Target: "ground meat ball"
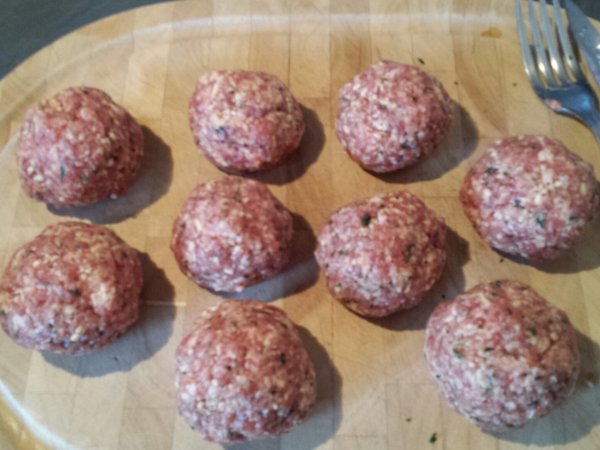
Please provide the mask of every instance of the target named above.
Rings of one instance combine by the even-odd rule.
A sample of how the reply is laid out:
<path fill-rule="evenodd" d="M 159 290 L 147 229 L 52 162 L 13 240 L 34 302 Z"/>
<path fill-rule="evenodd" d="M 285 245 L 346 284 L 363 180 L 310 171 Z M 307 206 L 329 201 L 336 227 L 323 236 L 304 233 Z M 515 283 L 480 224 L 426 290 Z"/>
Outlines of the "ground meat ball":
<path fill-rule="evenodd" d="M 394 171 L 413 164 L 432 153 L 449 131 L 452 118 L 452 102 L 444 88 L 438 80 L 417 67 L 390 61 L 380 61 L 356 76 L 340 90 L 336 131 L 339 140 L 352 159 L 367 170 L 380 173 Z"/>
<path fill-rule="evenodd" d="M 142 271 L 138 254 L 114 233 L 105 227 L 77 222 L 62 222 L 48 227 L 34 239 L 20 248 L 13 256 L 5 272 L 0 288 L 0 321 L 5 331 L 17 344 L 38 350 L 72 354 L 83 354 L 102 348 L 113 341 L 137 320 L 142 282 Z"/>
<path fill-rule="evenodd" d="M 101 90 L 88 87 L 76 87 L 61 91 L 53 97 L 32 107 L 27 111 L 20 133 L 17 153 L 22 187 L 28 196 L 60 208 L 87 205 L 109 197 L 113 198 L 124 194 L 132 184 L 140 166 L 143 153 L 143 135 L 139 125 L 132 116 Z"/>
<path fill-rule="evenodd" d="M 228 176 L 221 179 L 199 184 L 191 193 L 174 224 L 171 248 L 182 271 L 196 283 L 214 291 L 236 292 L 278 273 L 289 263 L 292 242 L 293 220 L 291 215 L 262 182 L 232 176 Z"/>
<path fill-rule="evenodd" d="M 446 257 L 445 245 L 446 235 L 445 224 L 417 198 L 407 192 L 401 191 L 374 197 L 348 205 L 335 212 L 320 233 L 315 257 L 325 274 L 330 292 L 347 307 L 358 314 L 368 317 L 381 317 L 417 305 L 441 275 Z"/>
<path fill-rule="evenodd" d="M 266 73 L 237 70 L 235 71 L 215 71 L 202 76 L 198 80 L 189 108 L 191 129 L 197 146 L 211 162 L 224 171 L 235 173 L 253 172 L 277 165 L 297 149 L 305 128 L 302 110 L 286 86 L 276 76 Z"/>
<path fill-rule="evenodd" d="M 533 289 L 519 282 L 506 280 L 481 284 L 450 301 L 440 304 L 430 317 L 426 330 L 425 356 L 439 388 L 452 407 L 485 430 L 502 431 L 508 428 L 522 426 L 534 418 L 543 416 L 573 392 L 578 374 L 580 357 L 574 329 L 565 313 L 541 298 Z"/>
<path fill-rule="evenodd" d="M 313 365 L 294 325 L 281 309 L 255 301 L 236 301 L 230 300 L 204 312 L 196 322 L 193 329 L 183 340 L 177 350 L 176 386 L 179 412 L 190 426 L 201 433 L 205 439 L 222 443 L 257 439 L 287 432 L 306 418 L 316 400 L 316 379 Z"/>
<path fill-rule="evenodd" d="M 460 197 L 466 214 L 484 240 L 495 249 L 506 253 L 536 260 L 553 259 L 574 245 L 597 214 L 600 201 L 600 188 L 595 178 L 592 167 L 570 151 L 558 141 L 542 136 L 517 136 L 499 140 L 485 152 L 469 171 L 462 185 Z"/>

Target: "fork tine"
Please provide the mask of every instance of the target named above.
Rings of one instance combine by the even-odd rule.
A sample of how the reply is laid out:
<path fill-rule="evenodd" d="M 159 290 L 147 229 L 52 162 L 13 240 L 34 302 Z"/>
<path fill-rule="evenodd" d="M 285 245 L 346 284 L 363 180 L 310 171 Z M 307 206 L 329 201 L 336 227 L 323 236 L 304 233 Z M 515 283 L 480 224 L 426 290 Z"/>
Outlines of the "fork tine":
<path fill-rule="evenodd" d="M 538 69 L 549 86 L 558 86 L 551 70 L 551 66 L 548 61 L 545 48 L 543 44 L 537 18 L 533 4 L 533 0 L 528 0 L 529 19 L 531 30 L 534 48 L 536 55 Z"/>
<path fill-rule="evenodd" d="M 539 77 L 537 69 L 534 63 L 524 21 L 521 5 L 521 0 L 515 0 L 517 26 L 520 44 L 525 70 L 525 71 L 533 86 L 537 90 L 543 88 L 543 83 Z"/>
<path fill-rule="evenodd" d="M 582 80 L 584 77 L 579 65 L 577 58 L 575 56 L 567 30 L 562 17 L 559 0 L 553 0 L 554 16 L 559 38 L 563 53 L 565 56 L 566 62 L 576 80 Z"/>
<path fill-rule="evenodd" d="M 561 56 L 558 50 L 555 33 L 551 25 L 548 17 L 546 0 L 540 0 L 542 23 L 542 31 L 544 39 L 548 47 L 549 56 L 551 65 L 559 79 L 562 83 L 570 82 L 570 80 Z"/>

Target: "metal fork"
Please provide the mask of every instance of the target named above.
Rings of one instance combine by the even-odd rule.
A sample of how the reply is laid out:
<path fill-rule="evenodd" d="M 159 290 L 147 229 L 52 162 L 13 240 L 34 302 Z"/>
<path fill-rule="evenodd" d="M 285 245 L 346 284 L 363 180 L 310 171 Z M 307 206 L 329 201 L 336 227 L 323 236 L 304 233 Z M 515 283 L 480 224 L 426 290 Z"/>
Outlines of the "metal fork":
<path fill-rule="evenodd" d="M 579 62 L 574 53 L 561 13 L 559 0 L 553 0 L 554 24 L 555 29 L 551 26 L 546 7 L 546 0 L 540 0 L 541 18 L 541 27 L 534 9 L 532 0 L 528 0 L 529 22 L 533 45 L 529 41 L 521 5 L 521 0 L 515 0 L 517 25 L 525 71 L 534 90 L 540 99 L 555 112 L 575 118 L 585 124 L 594 134 L 596 140 L 600 145 L 600 114 L 598 110 L 597 99 L 583 73 Z M 560 43 L 559 47 L 556 38 L 556 34 Z"/>

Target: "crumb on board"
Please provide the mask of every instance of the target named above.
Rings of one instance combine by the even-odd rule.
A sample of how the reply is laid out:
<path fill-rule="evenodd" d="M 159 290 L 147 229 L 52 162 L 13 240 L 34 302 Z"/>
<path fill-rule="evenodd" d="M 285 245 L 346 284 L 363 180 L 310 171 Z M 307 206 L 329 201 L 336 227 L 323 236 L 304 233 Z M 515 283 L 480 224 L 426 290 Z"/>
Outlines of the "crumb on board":
<path fill-rule="evenodd" d="M 438 436 L 436 432 L 435 432 L 430 436 L 429 441 L 432 445 L 433 444 L 438 440 Z"/>

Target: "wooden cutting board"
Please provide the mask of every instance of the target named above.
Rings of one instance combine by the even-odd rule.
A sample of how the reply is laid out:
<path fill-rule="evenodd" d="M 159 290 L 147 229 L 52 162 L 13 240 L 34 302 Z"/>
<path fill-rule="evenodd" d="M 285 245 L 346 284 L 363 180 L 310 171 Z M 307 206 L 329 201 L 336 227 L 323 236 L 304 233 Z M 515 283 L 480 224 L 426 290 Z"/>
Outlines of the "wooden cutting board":
<path fill-rule="evenodd" d="M 174 396 L 174 350 L 198 313 L 221 300 L 182 276 L 168 247 L 172 222 L 190 190 L 199 182 L 223 175 L 195 150 L 188 126 L 187 107 L 197 76 L 211 69 L 234 68 L 270 71 L 282 79 L 305 108 L 308 130 L 299 153 L 280 167 L 258 175 L 296 216 L 293 265 L 282 275 L 247 290 L 235 297 L 263 299 L 282 307 L 298 325 L 318 372 L 318 401 L 313 415 L 303 426 L 280 438 L 234 447 L 238 449 L 515 449 L 529 447 L 584 449 L 600 448 L 600 389 L 598 385 L 600 325 L 600 230 L 597 222 L 575 250 L 554 262 L 535 267 L 504 259 L 484 245 L 463 214 L 456 195 L 467 169 L 494 139 L 523 132 L 553 135 L 600 170 L 600 152 L 588 130 L 571 120 L 552 114 L 534 95 L 522 70 L 511 0 L 397 1 L 392 0 L 350 1 L 332 0 L 302 1 L 236 0 L 172 2 L 125 12 L 77 30 L 34 55 L 0 82 L 0 267 L 4 267 L 13 251 L 49 224 L 74 217 L 108 225 L 144 255 L 146 280 L 141 322 L 108 349 L 86 357 L 53 356 L 21 349 L 0 333 L 0 391 L 4 400 L 0 439 L 1 448 L 169 449 L 199 449 L 220 448 L 203 441 L 176 415 Z M 530 284 L 551 302 L 566 310 L 579 331 L 583 361 L 582 376 L 574 397 L 550 415 L 519 430 L 498 436 L 486 435 L 450 409 L 438 393 L 424 363 L 422 351 L 425 322 L 436 304 L 480 282 L 510 277 Z M 384 320 L 368 321 L 351 313 L 331 298 L 312 255 L 318 232 L 333 210 L 356 199 L 402 188 L 416 194 L 446 220 L 450 229 L 449 258 L 444 276 L 420 307 Z M 84 84 L 104 89 L 145 125 L 147 153 L 139 180 L 125 198 L 74 211 L 56 212 L 23 196 L 16 177 L 15 136 L 27 106 L 65 87 Z M 333 132 L 339 86 L 381 57 L 416 64 L 440 78 L 457 104 L 451 135 L 432 157 L 416 166 L 391 175 L 377 176 L 364 172 L 345 155 Z"/>

